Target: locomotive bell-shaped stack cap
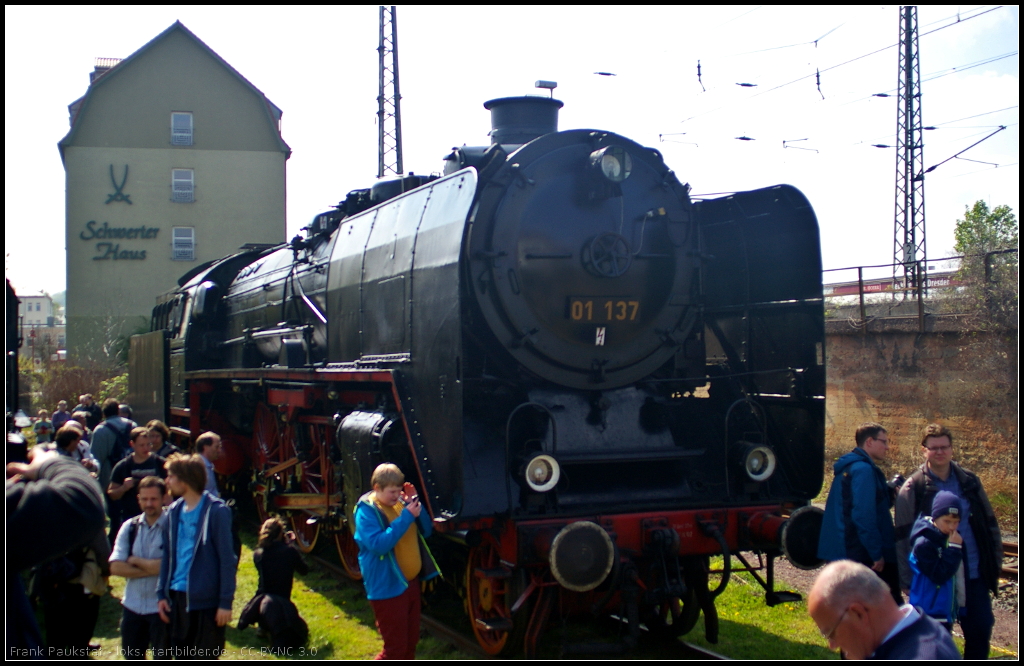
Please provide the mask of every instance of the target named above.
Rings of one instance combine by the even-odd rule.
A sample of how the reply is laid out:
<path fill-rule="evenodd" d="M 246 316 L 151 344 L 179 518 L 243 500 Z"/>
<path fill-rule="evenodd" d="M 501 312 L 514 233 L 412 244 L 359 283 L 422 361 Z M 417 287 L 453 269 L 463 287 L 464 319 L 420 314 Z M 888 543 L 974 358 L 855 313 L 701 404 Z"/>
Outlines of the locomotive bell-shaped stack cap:
<path fill-rule="evenodd" d="M 558 131 L 558 111 L 563 105 L 563 101 L 537 96 L 518 96 L 493 99 L 484 103 L 484 108 L 490 110 L 492 129 L 489 133 L 492 144 L 524 144 L 540 136 Z"/>

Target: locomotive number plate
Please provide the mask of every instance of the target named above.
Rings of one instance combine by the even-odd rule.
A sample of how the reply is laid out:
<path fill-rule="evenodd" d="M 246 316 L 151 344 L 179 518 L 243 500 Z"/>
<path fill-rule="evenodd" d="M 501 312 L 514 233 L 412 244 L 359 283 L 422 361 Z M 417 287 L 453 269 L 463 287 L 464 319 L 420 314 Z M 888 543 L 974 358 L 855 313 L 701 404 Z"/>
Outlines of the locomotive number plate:
<path fill-rule="evenodd" d="M 591 322 L 595 321 L 604 322 L 627 321 L 635 321 L 639 315 L 640 301 L 630 299 L 626 297 L 570 297 L 567 310 L 567 317 L 573 321 Z"/>

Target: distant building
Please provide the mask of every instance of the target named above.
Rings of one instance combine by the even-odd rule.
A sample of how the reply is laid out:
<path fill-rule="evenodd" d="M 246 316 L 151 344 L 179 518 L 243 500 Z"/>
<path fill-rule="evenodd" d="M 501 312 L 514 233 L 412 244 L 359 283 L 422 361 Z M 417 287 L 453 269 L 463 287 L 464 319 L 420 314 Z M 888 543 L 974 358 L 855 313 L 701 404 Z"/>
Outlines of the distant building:
<path fill-rule="evenodd" d="M 69 106 L 71 129 L 58 145 L 66 173 L 67 323 L 69 348 L 73 356 L 103 359 L 118 336 L 132 334 L 147 326 L 156 296 L 172 288 L 184 273 L 204 263 L 233 252 L 246 243 L 279 243 L 285 240 L 286 161 L 291 153 L 280 132 L 282 111 L 179 21 L 127 58 L 98 58 L 86 94 Z"/>
<path fill-rule="evenodd" d="M 23 326 L 54 324 L 55 309 L 51 296 L 45 295 L 19 295 L 18 315 Z"/>
<path fill-rule="evenodd" d="M 66 328 L 51 297 L 44 295 L 23 295 L 18 297 L 18 312 L 20 333 L 23 343 L 20 353 L 27 358 L 45 360 L 53 357 L 66 347 Z"/>

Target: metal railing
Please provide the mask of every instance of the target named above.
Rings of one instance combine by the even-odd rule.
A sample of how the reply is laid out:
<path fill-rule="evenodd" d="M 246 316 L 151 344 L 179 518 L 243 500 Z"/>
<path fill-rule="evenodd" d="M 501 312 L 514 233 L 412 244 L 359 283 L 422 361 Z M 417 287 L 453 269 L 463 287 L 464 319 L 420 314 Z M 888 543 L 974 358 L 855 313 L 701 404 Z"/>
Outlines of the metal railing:
<path fill-rule="evenodd" d="M 952 297 L 969 286 L 972 281 L 963 270 L 965 260 L 980 258 L 983 262 L 985 283 L 993 283 L 999 280 L 994 271 L 997 257 L 1013 256 L 1002 261 L 1002 265 L 1017 264 L 1018 249 L 1014 248 L 975 255 L 957 256 L 917 262 L 915 270 L 907 271 L 905 264 L 887 264 L 823 270 L 823 286 L 827 320 L 847 319 L 856 327 L 865 330 L 869 321 L 877 319 L 917 318 L 919 331 L 924 332 L 928 315 L 957 315 L 955 301 Z M 919 280 L 907 279 L 900 274 L 912 274 L 922 276 Z"/>

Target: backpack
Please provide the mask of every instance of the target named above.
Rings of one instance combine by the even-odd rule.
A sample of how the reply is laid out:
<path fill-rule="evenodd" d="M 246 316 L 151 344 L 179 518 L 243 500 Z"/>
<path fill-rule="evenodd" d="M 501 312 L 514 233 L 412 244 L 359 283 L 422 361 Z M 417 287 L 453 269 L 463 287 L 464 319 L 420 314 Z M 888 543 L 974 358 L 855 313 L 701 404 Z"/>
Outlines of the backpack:
<path fill-rule="evenodd" d="M 101 426 L 110 429 L 115 435 L 115 442 L 108 455 L 108 462 L 111 468 L 127 456 L 130 448 L 130 425 L 126 425 L 121 430 L 108 421 L 104 421 Z"/>
<path fill-rule="evenodd" d="M 128 556 L 131 557 L 134 543 L 138 534 L 138 530 L 142 520 L 145 516 L 145 514 L 140 514 L 132 518 L 129 522 L 129 530 L 128 537 L 129 541 L 128 546 Z"/>
<path fill-rule="evenodd" d="M 933 486 L 929 489 L 927 485 L 927 480 L 924 473 L 915 473 L 911 478 L 917 516 L 926 515 L 930 516 L 932 512 L 932 503 L 938 491 L 937 487 Z"/>

